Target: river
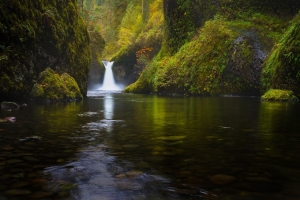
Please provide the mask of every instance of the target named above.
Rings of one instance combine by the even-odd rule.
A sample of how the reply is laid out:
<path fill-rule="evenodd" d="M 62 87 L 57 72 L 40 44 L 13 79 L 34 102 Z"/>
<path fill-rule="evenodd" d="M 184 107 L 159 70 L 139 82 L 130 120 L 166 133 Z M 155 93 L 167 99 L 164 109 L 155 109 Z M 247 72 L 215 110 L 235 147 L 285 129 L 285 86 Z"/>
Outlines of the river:
<path fill-rule="evenodd" d="M 263 102 L 259 98 L 243 97 L 168 97 L 153 95 L 144 95 L 117 93 L 105 93 L 101 91 L 89 91 L 87 98 L 79 102 L 47 104 L 30 104 L 17 110 L 0 110 L 0 117 L 15 116 L 17 120 L 13 123 L 0 123 L 0 200 L 38 199 L 93 200 L 192 199 L 250 199 L 300 199 L 300 104 L 296 102 Z"/>

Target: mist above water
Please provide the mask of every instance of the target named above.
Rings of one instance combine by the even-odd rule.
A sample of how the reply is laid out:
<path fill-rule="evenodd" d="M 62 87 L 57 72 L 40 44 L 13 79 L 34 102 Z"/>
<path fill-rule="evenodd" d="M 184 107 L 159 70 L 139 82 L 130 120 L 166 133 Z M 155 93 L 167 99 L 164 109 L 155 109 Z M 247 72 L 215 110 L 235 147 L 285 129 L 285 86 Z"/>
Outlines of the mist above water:
<path fill-rule="evenodd" d="M 115 82 L 112 69 L 114 61 L 111 62 L 107 61 L 102 61 L 106 69 L 105 71 L 103 83 L 99 90 L 116 91 L 120 91 L 124 88 L 115 83 Z"/>

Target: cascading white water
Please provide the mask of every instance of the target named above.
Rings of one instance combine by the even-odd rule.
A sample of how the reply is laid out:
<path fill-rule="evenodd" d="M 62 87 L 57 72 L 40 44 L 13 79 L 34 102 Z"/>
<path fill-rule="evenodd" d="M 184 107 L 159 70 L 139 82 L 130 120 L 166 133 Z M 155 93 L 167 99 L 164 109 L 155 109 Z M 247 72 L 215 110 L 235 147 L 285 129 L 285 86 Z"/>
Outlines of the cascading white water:
<path fill-rule="evenodd" d="M 105 72 L 103 84 L 101 88 L 99 89 L 102 90 L 121 90 L 121 88 L 115 83 L 113 75 L 112 68 L 114 62 L 102 61 L 106 69 Z"/>

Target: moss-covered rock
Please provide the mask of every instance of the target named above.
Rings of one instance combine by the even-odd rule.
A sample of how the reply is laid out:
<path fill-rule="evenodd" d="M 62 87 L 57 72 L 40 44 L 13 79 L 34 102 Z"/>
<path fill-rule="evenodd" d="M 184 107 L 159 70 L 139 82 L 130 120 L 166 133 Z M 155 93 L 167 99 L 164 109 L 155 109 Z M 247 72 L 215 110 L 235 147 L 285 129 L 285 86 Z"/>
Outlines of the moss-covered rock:
<path fill-rule="evenodd" d="M 270 43 L 276 41 L 274 33 L 279 32 L 282 22 L 270 17 L 254 14 L 248 17 L 248 21 L 237 19 L 238 20 L 229 21 L 221 17 L 216 17 L 216 19 L 207 21 L 204 27 L 200 29 L 198 34 L 192 40 L 181 47 L 177 53 L 172 56 L 164 55 L 159 54 L 157 57 L 143 72 L 136 83 L 129 86 L 125 91 L 136 92 L 144 91 L 168 94 L 207 95 L 234 94 L 254 94 L 259 95 L 260 77 L 263 61 L 271 49 L 262 42 L 266 40 Z M 268 23 L 273 24 L 280 23 L 271 31 L 264 26 Z M 261 23 L 264 18 L 265 24 Z"/>
<path fill-rule="evenodd" d="M 261 100 L 272 101 L 294 101 L 298 100 L 297 98 L 292 91 L 288 90 L 271 89 L 269 91 L 264 94 L 261 98 L 263 99 Z"/>
<path fill-rule="evenodd" d="M 151 64 L 145 67 L 137 82 L 125 88 L 125 92 L 153 92 L 169 94 L 214 95 L 230 93 L 252 95 L 260 95 L 261 83 L 269 84 L 266 88 L 270 88 L 271 77 L 276 79 L 272 83 L 280 83 L 274 73 L 261 81 L 261 72 L 266 58 L 270 53 L 272 48 L 279 40 L 288 25 L 287 21 L 295 16 L 300 7 L 300 3 L 292 0 L 285 1 L 255 0 L 246 1 L 240 0 L 218 0 L 214 1 L 196 0 L 164 0 L 165 33 L 164 42 L 160 52 Z M 297 51 L 299 29 L 297 25 L 300 20 L 296 19 L 287 32 L 286 37 L 295 39 L 287 39 L 289 45 L 285 45 L 285 50 L 275 55 L 291 65 L 287 67 L 283 66 L 277 74 L 284 80 L 293 84 L 293 91 L 300 86 L 294 77 L 300 76 L 296 68 L 300 66 Z M 283 86 L 273 88 L 285 88 L 287 84 Z"/>
<path fill-rule="evenodd" d="M 31 97 L 32 97 L 37 100 L 48 100 L 52 101 L 67 100 L 71 100 L 82 99 L 82 94 L 81 96 L 80 90 L 76 82 L 73 77 L 66 73 L 62 74 L 61 76 L 48 67 L 45 71 L 41 72 L 39 76 L 38 81 L 33 87 L 31 91 Z"/>
<path fill-rule="evenodd" d="M 87 88 L 87 81 L 91 55 L 89 43 L 89 35 L 84 22 L 78 12 L 77 1 L 73 0 L 67 1 L 62 1 L 50 0 L 46 1 L 40 0 L 33 1 L 19 0 L 4 0 L 0 2 L 0 99 L 26 98 L 30 92 L 40 73 L 49 67 L 61 74 L 66 72 L 75 78 L 83 94 L 86 94 Z"/>

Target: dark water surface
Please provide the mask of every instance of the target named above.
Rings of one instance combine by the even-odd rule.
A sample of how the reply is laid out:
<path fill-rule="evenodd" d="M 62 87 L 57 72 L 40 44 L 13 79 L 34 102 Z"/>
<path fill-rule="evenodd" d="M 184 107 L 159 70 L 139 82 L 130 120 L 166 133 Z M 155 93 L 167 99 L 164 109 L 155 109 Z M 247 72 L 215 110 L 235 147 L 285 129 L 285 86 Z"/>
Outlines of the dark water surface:
<path fill-rule="evenodd" d="M 59 104 L 29 105 L 13 111 L 0 110 L 0 117 L 15 116 L 18 120 L 14 123 L 0 123 L 0 200 L 39 199 L 119 200 L 166 199 L 252 199 L 300 199 L 300 103 L 264 102 L 257 98 L 216 97 L 212 98 L 184 97 L 166 97 L 117 93 L 104 93 L 100 91 L 89 91 L 89 97 L 80 102 L 63 103 Z"/>

